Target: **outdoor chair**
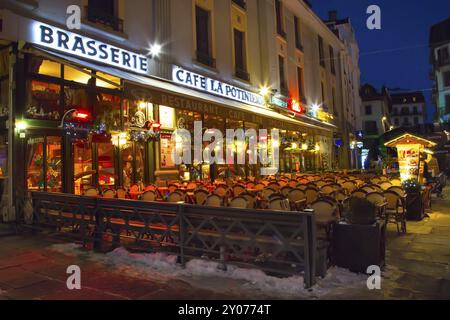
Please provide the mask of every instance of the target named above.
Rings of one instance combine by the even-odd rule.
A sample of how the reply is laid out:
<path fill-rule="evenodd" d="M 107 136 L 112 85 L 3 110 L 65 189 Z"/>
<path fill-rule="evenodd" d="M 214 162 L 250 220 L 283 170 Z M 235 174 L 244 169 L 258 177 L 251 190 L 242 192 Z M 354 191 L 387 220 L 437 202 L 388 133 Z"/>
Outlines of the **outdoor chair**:
<path fill-rule="evenodd" d="M 246 190 L 245 186 L 243 185 L 238 184 L 233 187 L 233 194 L 236 198 L 238 196 Z"/>
<path fill-rule="evenodd" d="M 359 189 L 351 193 L 351 197 L 361 198 L 365 198 L 366 197 L 368 193 L 365 190 Z"/>
<path fill-rule="evenodd" d="M 326 181 L 318 181 L 314 184 L 319 188 L 323 188 L 322 187 L 328 184 Z"/>
<path fill-rule="evenodd" d="M 280 191 L 282 195 L 286 198 L 288 198 L 288 195 L 291 190 L 293 190 L 293 188 L 289 186 L 285 186 L 283 187 L 282 187 Z"/>
<path fill-rule="evenodd" d="M 240 195 L 242 197 L 244 197 L 247 201 L 247 208 L 250 209 L 254 209 L 256 206 L 256 198 L 253 194 L 246 192 L 245 192 Z"/>
<path fill-rule="evenodd" d="M 400 197 L 404 197 L 405 196 L 405 192 L 402 187 L 394 186 L 390 187 L 387 191 L 391 191 L 397 193 Z"/>
<path fill-rule="evenodd" d="M 146 190 L 141 196 L 141 200 L 144 201 L 151 202 L 156 201 L 157 197 L 156 191 L 152 190 Z"/>
<path fill-rule="evenodd" d="M 268 187 L 277 191 L 280 190 L 280 184 L 277 182 L 270 182 L 267 187 Z"/>
<path fill-rule="evenodd" d="M 330 185 L 326 185 L 321 188 L 320 193 L 324 194 L 325 195 L 334 195 L 336 193 L 336 189 L 332 186 Z"/>
<path fill-rule="evenodd" d="M 289 200 L 287 199 L 281 199 L 277 198 L 272 200 L 269 202 L 269 208 L 270 210 L 281 211 L 289 211 L 291 210 Z"/>
<path fill-rule="evenodd" d="M 390 182 L 386 181 L 382 182 L 380 184 L 381 189 L 385 191 L 387 191 L 391 186 L 392 188 L 392 184 Z"/>
<path fill-rule="evenodd" d="M 104 190 L 102 194 L 103 198 L 108 199 L 112 199 L 116 197 L 116 192 L 114 190 L 110 189 L 105 189 L 107 190 Z"/>
<path fill-rule="evenodd" d="M 223 199 L 219 196 L 216 194 L 212 194 L 207 197 L 205 202 L 205 206 L 212 207 L 221 207 L 223 204 Z"/>
<path fill-rule="evenodd" d="M 366 199 L 377 207 L 378 211 L 378 216 L 385 219 L 386 217 L 386 207 L 387 203 L 386 199 L 382 193 L 376 192 L 371 192 L 366 195 Z"/>
<path fill-rule="evenodd" d="M 298 183 L 296 180 L 291 180 L 288 182 L 288 186 L 292 188 L 296 188 L 296 187 Z"/>
<path fill-rule="evenodd" d="M 392 185 L 393 186 L 401 187 L 402 185 L 401 180 L 399 179 L 392 179 L 390 182 Z"/>
<path fill-rule="evenodd" d="M 248 204 L 246 198 L 239 196 L 232 199 L 229 204 L 229 207 L 234 208 L 240 208 L 244 209 L 247 208 Z"/>
<path fill-rule="evenodd" d="M 148 185 L 144 188 L 144 191 L 155 191 L 157 190 L 157 186 L 152 184 Z"/>
<path fill-rule="evenodd" d="M 246 188 L 249 189 L 254 189 L 255 187 L 255 183 L 253 182 L 247 182 L 246 184 Z"/>
<path fill-rule="evenodd" d="M 318 199 L 319 195 L 319 193 L 317 189 L 312 188 L 308 187 L 305 191 L 306 199 L 306 203 L 309 204 L 313 203 L 314 202 Z"/>
<path fill-rule="evenodd" d="M 229 189 L 227 185 L 221 184 L 215 188 L 214 193 L 223 198 L 229 195 Z"/>
<path fill-rule="evenodd" d="M 136 185 L 132 185 L 130 188 L 130 193 L 136 193 L 140 191 L 140 190 L 139 186 L 135 184 Z"/>
<path fill-rule="evenodd" d="M 174 192 L 170 194 L 169 195 L 167 198 L 167 202 L 172 203 L 176 203 L 185 202 L 185 195 L 182 193 L 178 192 Z"/>
<path fill-rule="evenodd" d="M 271 188 L 266 188 L 262 190 L 261 189 L 260 196 L 263 200 L 268 200 L 270 196 L 274 193 L 276 193 L 276 190 L 275 190 Z"/>
<path fill-rule="evenodd" d="M 396 225 L 398 234 L 407 232 L 406 221 L 405 209 L 405 205 L 402 198 L 395 192 L 391 191 L 386 191 L 384 194 L 387 203 L 386 210 L 386 223 L 395 223 Z"/>
<path fill-rule="evenodd" d="M 209 196 L 209 192 L 206 190 L 202 189 L 198 189 L 194 191 L 194 200 L 195 204 L 200 205 L 204 205 L 208 196 Z"/>
<path fill-rule="evenodd" d="M 347 181 L 342 185 L 345 190 L 346 190 L 347 194 L 351 194 L 356 188 L 356 184 L 354 182 L 350 181 Z"/>
<path fill-rule="evenodd" d="M 89 197 L 96 197 L 100 194 L 99 193 L 98 189 L 94 188 L 89 188 L 84 191 L 83 195 Z"/>
<path fill-rule="evenodd" d="M 127 191 L 123 188 L 118 188 L 116 191 L 116 197 L 119 199 L 126 199 L 127 197 Z"/>

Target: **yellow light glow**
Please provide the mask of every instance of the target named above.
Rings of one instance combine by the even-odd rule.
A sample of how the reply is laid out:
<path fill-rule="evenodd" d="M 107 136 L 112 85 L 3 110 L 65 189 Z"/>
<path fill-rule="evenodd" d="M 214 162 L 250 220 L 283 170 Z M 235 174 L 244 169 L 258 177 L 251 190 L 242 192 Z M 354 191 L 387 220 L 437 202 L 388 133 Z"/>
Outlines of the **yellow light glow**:
<path fill-rule="evenodd" d="M 142 101 L 140 101 L 138 106 L 140 110 L 145 110 L 147 106 L 147 103 Z"/>
<path fill-rule="evenodd" d="M 292 149 L 297 149 L 298 148 L 298 144 L 296 143 L 292 143 Z"/>
<path fill-rule="evenodd" d="M 27 129 L 28 128 L 28 124 L 24 121 L 18 121 L 20 122 L 16 122 L 16 126 L 17 130 L 18 130 L 22 131 Z"/>
<path fill-rule="evenodd" d="M 320 149 L 321 149 L 319 145 L 317 144 L 315 147 L 315 151 L 320 151 Z"/>
<path fill-rule="evenodd" d="M 262 87 L 260 90 L 260 95 L 264 96 L 264 97 L 268 95 L 270 90 L 268 87 Z"/>

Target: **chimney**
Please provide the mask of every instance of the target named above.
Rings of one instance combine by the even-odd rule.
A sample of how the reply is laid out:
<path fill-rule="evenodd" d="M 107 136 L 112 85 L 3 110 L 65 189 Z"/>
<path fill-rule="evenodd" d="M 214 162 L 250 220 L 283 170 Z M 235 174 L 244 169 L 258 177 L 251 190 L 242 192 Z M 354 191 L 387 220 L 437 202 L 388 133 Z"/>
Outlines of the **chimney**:
<path fill-rule="evenodd" d="M 329 21 L 337 21 L 337 10 L 333 10 L 328 12 L 329 16 Z"/>

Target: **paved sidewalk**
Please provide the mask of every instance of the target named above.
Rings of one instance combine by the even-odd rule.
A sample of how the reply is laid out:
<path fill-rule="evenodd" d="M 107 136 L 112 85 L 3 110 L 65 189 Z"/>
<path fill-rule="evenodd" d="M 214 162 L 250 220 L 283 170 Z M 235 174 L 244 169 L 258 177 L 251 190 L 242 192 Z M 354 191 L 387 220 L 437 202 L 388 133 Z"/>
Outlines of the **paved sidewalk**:
<path fill-rule="evenodd" d="M 156 276 L 143 279 L 138 275 L 134 277 L 118 272 L 111 267 L 79 256 L 66 255 L 50 250 L 49 247 L 59 241 L 41 236 L 24 235 L 20 236 L 12 235 L 5 225 L 0 225 L 0 300 L 5 299 L 142 299 L 150 300 L 161 299 L 259 299 L 270 298 L 269 293 L 243 287 L 242 282 L 230 279 L 204 278 L 187 279 Z M 348 288 L 344 286 L 321 298 L 330 299 L 450 299 L 450 187 L 444 191 L 445 199 L 434 199 L 433 204 L 434 212 L 422 222 L 408 222 L 408 235 L 398 236 L 393 226 L 389 226 L 387 258 L 388 266 L 383 276 L 382 291 L 368 291 L 364 284 Z M 69 291 L 66 287 L 66 267 L 73 264 L 79 265 L 82 270 L 82 279 L 83 291 Z M 226 288 L 218 292 L 210 288 L 215 286 Z"/>

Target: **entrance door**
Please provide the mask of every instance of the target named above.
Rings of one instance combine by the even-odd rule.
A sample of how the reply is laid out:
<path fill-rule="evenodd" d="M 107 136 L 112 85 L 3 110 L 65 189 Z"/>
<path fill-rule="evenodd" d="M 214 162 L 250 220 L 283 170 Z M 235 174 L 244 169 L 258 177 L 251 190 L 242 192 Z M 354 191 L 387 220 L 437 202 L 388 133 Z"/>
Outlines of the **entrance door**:
<path fill-rule="evenodd" d="M 40 137 L 32 137 L 28 140 L 27 147 L 27 182 L 28 190 L 33 191 L 62 192 L 62 171 L 63 167 L 62 156 L 61 137 L 55 136 L 42 136 Z"/>

